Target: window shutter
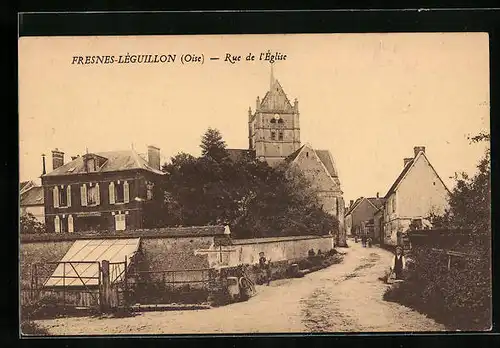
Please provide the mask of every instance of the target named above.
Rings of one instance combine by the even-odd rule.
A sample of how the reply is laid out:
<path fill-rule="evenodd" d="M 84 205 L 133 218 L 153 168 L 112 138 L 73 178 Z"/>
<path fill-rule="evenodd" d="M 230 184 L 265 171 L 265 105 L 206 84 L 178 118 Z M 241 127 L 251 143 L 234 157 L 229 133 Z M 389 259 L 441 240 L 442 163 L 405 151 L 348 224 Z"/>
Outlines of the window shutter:
<path fill-rule="evenodd" d="M 123 185 L 124 199 L 124 203 L 128 203 L 129 201 L 129 185 L 127 181 L 124 181 Z"/>
<path fill-rule="evenodd" d="M 71 207 L 71 185 L 69 185 L 68 184 L 66 193 L 67 197 L 67 207 Z"/>
<path fill-rule="evenodd" d="M 114 182 L 111 182 L 109 185 L 109 203 L 111 204 L 115 204 L 115 187 Z"/>
<path fill-rule="evenodd" d="M 56 216 L 54 219 L 54 225 L 55 231 L 56 233 L 60 233 L 61 231 L 60 226 L 61 228 L 60 224 L 60 220 L 59 216 Z"/>
<path fill-rule="evenodd" d="M 58 186 L 55 186 L 53 190 L 53 199 L 54 207 L 59 207 L 59 190 Z"/>
<path fill-rule="evenodd" d="M 115 228 L 118 232 L 119 231 L 125 230 L 126 227 L 125 222 L 125 215 L 123 214 L 116 214 L 115 217 Z"/>
<path fill-rule="evenodd" d="M 95 189 L 96 191 L 96 205 L 100 205 L 100 192 L 99 183 L 96 183 Z"/>
<path fill-rule="evenodd" d="M 69 215 L 68 218 L 68 232 L 74 232 L 73 219 L 72 215 Z"/>
<path fill-rule="evenodd" d="M 81 206 L 87 206 L 87 189 L 86 184 L 83 184 L 81 187 Z"/>

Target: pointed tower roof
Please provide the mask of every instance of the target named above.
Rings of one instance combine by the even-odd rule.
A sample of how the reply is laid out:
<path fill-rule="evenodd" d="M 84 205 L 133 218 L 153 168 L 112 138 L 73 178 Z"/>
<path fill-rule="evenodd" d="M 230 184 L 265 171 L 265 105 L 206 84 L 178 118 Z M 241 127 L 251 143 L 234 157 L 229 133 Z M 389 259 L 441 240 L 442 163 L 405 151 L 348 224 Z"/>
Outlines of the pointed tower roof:
<path fill-rule="evenodd" d="M 273 64 L 271 64 L 270 84 L 270 88 L 262 100 L 260 104 L 260 108 L 262 111 L 275 112 L 293 112 L 294 109 L 291 103 L 283 89 L 278 80 L 274 77 Z"/>

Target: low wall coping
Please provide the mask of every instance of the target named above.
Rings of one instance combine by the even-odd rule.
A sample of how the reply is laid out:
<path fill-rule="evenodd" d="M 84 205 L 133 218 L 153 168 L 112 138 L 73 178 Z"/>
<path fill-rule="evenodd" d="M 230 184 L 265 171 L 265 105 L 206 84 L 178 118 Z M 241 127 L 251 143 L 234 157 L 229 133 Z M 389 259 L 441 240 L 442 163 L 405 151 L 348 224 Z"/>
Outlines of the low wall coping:
<path fill-rule="evenodd" d="M 173 229 L 168 231 L 156 230 L 113 232 L 83 233 L 73 232 L 75 233 L 54 233 L 32 234 L 20 234 L 20 243 L 46 242 L 73 241 L 87 239 L 115 239 L 138 238 L 142 238 L 146 239 L 151 238 L 186 238 L 209 237 L 220 238 L 225 239 L 230 237 L 222 234 L 217 234 L 210 231 L 199 231 L 196 233 L 191 233 L 184 231 L 175 231 Z"/>
<path fill-rule="evenodd" d="M 304 236 L 298 236 L 276 237 L 257 238 L 249 239 L 232 239 L 230 244 L 234 245 L 259 244 L 269 243 L 289 241 L 308 240 L 315 239 L 322 239 L 333 238 L 333 236 L 331 235 L 316 236 L 310 235 L 306 235 Z"/>
<path fill-rule="evenodd" d="M 20 243 L 52 242 L 71 241 L 90 239 L 116 239 L 139 238 L 149 239 L 152 238 L 185 238 L 208 237 L 215 237 L 217 246 L 245 245 L 250 244 L 261 244 L 278 242 L 333 238 L 332 235 L 315 236 L 313 235 L 277 237 L 254 238 L 252 239 L 233 239 L 228 235 L 214 233 L 211 231 L 198 230 L 197 233 L 190 233 L 184 229 L 180 230 L 174 228 L 166 230 L 140 230 L 117 232 L 106 232 L 84 233 L 80 232 L 66 233 L 20 234 Z"/>

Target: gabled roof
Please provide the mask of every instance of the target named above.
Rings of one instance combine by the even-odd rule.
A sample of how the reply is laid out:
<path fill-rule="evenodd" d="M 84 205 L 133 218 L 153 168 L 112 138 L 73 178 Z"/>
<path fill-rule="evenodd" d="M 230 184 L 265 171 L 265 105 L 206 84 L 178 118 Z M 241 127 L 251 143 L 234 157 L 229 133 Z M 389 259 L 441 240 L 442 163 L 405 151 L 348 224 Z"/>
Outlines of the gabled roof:
<path fill-rule="evenodd" d="M 22 193 L 27 190 L 34 186 L 35 186 L 34 182 L 30 180 L 28 181 L 24 181 L 20 183 L 20 193 Z"/>
<path fill-rule="evenodd" d="M 236 162 L 246 156 L 250 156 L 254 157 L 255 156 L 255 152 L 254 150 L 242 149 L 226 149 L 226 150 L 228 153 L 230 159 L 234 162 Z"/>
<path fill-rule="evenodd" d="M 397 178 L 395 182 L 394 182 L 385 196 L 385 198 L 388 198 L 391 194 L 395 192 L 396 189 L 399 185 L 403 178 L 409 170 L 415 160 L 415 158 L 414 158 L 407 163 Z"/>
<path fill-rule="evenodd" d="M 325 166 L 329 173 L 332 177 L 336 177 L 338 176 L 336 168 L 335 163 L 331 155 L 330 151 L 326 150 L 318 150 L 316 149 L 314 150 L 322 162 Z"/>
<path fill-rule="evenodd" d="M 345 216 L 349 215 L 359 204 L 364 198 L 365 197 L 361 197 L 357 198 L 355 202 L 349 207 L 345 213 Z"/>
<path fill-rule="evenodd" d="M 419 158 L 423 156 L 429 165 L 431 169 L 435 174 L 441 182 L 449 194 L 449 190 L 439 175 L 430 162 L 425 154 L 425 152 L 421 151 L 413 159 L 408 161 L 408 162 L 405 166 L 402 171 L 397 178 L 395 182 L 394 182 L 385 196 L 386 199 L 395 192 L 398 187 L 406 175 L 410 170 Z"/>
<path fill-rule="evenodd" d="M 277 110 L 289 112 L 293 112 L 294 111 L 293 107 L 285 93 L 282 87 L 277 79 L 275 79 L 271 86 L 270 90 L 266 94 L 262 100 L 259 107 L 263 110 Z"/>
<path fill-rule="evenodd" d="M 105 158 L 106 160 L 102 166 L 95 171 L 98 172 L 110 172 L 127 170 L 142 169 L 158 174 L 164 174 L 163 172 L 151 167 L 144 158 L 143 158 L 133 150 L 124 150 L 120 151 L 97 152 L 95 155 Z M 80 156 L 68 163 L 44 175 L 45 176 L 50 176 L 69 175 L 87 173 L 85 167 L 84 158 Z"/>
<path fill-rule="evenodd" d="M 331 155 L 330 151 L 326 150 L 322 150 L 312 149 L 316 154 L 325 168 L 332 178 L 338 177 L 336 169 L 335 163 Z M 306 145 L 305 143 L 298 149 L 287 157 L 285 160 L 286 163 L 290 163 L 294 161 L 298 156 L 302 150 Z"/>
<path fill-rule="evenodd" d="M 301 147 L 288 156 L 285 160 L 286 163 L 290 163 L 294 161 L 297 157 L 301 151 L 305 146 L 306 145 L 302 145 Z"/>
<path fill-rule="evenodd" d="M 380 209 L 384 205 L 385 201 L 385 198 L 369 197 L 371 198 L 367 198 L 367 199 L 376 209 Z"/>
<path fill-rule="evenodd" d="M 29 189 L 21 194 L 20 197 L 20 206 L 29 206 L 44 205 L 44 202 L 43 187 L 39 186 L 34 186 Z"/>
<path fill-rule="evenodd" d="M 346 210 L 345 216 L 349 215 L 350 214 L 365 200 L 367 200 L 376 210 L 377 211 L 381 209 L 383 207 L 385 200 L 384 198 L 371 197 L 365 198 L 367 197 L 359 197 L 347 211 Z"/>

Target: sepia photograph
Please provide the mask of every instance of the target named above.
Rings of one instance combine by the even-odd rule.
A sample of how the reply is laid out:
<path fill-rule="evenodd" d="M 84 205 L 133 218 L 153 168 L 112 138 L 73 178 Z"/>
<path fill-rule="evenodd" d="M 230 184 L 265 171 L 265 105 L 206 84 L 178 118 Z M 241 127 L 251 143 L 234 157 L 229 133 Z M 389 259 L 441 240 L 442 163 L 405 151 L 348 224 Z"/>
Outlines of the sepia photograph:
<path fill-rule="evenodd" d="M 22 337 L 120 335 L 349 333 L 487 331 L 492 329 L 490 109 L 489 35 L 481 32 L 431 33 L 283 34 L 98 36 L 30 36 L 18 38 L 19 118 L 19 322 Z"/>

